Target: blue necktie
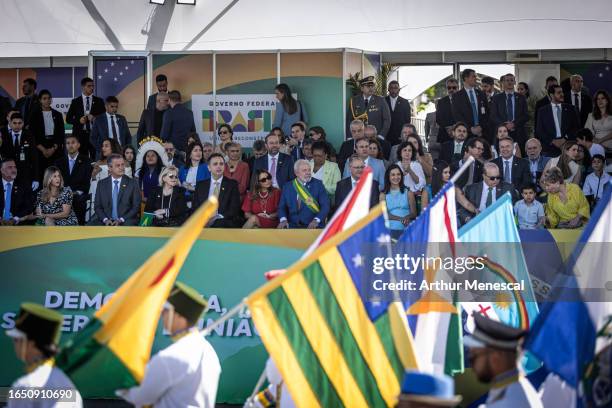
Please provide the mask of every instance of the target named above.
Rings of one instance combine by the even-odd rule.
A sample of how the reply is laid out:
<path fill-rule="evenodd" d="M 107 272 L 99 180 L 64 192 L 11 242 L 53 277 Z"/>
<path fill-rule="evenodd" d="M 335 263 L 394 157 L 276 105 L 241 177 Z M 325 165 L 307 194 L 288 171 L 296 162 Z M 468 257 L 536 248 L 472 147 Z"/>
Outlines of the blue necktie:
<path fill-rule="evenodd" d="M 478 112 L 477 103 L 474 91 L 473 89 L 472 89 L 468 91 L 469 98 L 471 103 L 473 116 L 474 126 L 478 126 L 479 122 L 478 117 Z"/>
<path fill-rule="evenodd" d="M 513 111 L 514 111 L 513 106 L 513 95 L 511 94 L 507 94 L 507 107 L 506 105 L 507 111 L 507 119 L 510 123 L 511 122 L 514 120 L 514 116 Z"/>
<path fill-rule="evenodd" d="M 119 184 L 119 180 L 115 180 L 113 181 L 114 185 L 112 193 L 112 219 L 115 220 L 119 219 L 118 212 L 118 204 Z"/>
<path fill-rule="evenodd" d="M 5 197 L 4 204 L 3 219 L 6 220 L 10 220 L 11 218 L 11 213 L 10 209 L 11 207 L 12 185 L 11 183 L 6 183 L 5 186 Z"/>
<path fill-rule="evenodd" d="M 71 174 L 72 173 L 75 162 L 75 159 L 73 159 L 69 158 L 69 174 Z"/>

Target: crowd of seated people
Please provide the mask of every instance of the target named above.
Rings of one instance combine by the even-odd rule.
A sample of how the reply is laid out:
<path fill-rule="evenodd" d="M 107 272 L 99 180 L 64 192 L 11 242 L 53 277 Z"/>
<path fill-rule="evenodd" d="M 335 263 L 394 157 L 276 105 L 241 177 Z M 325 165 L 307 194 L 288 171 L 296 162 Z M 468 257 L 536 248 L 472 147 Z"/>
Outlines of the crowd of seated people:
<path fill-rule="evenodd" d="M 119 113 L 120 102 L 114 95 L 102 99 L 94 95 L 94 81 L 87 77 L 81 81 L 82 95 L 72 100 L 66 119 L 73 131 L 66 134 L 62 115 L 52 108 L 52 93 L 46 89 L 36 93 L 36 81 L 24 80 L 31 103 L 20 103 L 7 114 L 6 127 L 1 129 L 2 189 L 0 200 L 3 225 L 138 225 L 144 213 L 152 216 L 152 226 L 178 226 L 213 194 L 219 199 L 219 209 L 207 226 L 217 228 L 321 228 L 359 181 L 365 168 L 371 168 L 373 183 L 370 206 L 386 202 L 389 228 L 395 238 L 420 214 L 457 171 L 463 169 L 455 184 L 459 224 L 467 223 L 508 192 L 512 199 L 519 228 L 579 228 L 587 221 L 591 210 L 611 181 L 605 166 L 612 156 L 612 105 L 606 91 L 597 91 L 591 100 L 579 74 L 570 78 L 571 89 L 564 90 L 553 76 L 547 79 L 547 96 L 537 101 L 535 110 L 528 102 L 524 83 L 515 91 L 515 75 L 507 74 L 501 78 L 502 92 L 478 89 L 475 72 L 467 68 L 461 74 L 462 90 L 455 78 L 447 81 L 448 96 L 439 100 L 435 119 L 438 129 L 436 140 L 425 140 L 410 122 L 410 114 L 392 82 L 386 99 L 372 94 L 372 77 L 361 80 L 361 95 L 353 96 L 347 124 L 351 136 L 339 146 L 332 146 L 322 125 L 308 127 L 305 105 L 294 99 L 287 84 L 276 86 L 277 101 L 275 127 L 246 154 L 229 124 L 218 125 L 215 143 L 201 142 L 193 123 L 193 114 L 182 102 L 180 91 L 168 91 L 166 76 L 158 76 L 158 92 L 154 94 L 143 112 L 133 144 L 126 118 Z M 359 114 L 359 108 L 379 114 Z M 470 157 L 474 159 L 470 166 L 463 168 Z"/>

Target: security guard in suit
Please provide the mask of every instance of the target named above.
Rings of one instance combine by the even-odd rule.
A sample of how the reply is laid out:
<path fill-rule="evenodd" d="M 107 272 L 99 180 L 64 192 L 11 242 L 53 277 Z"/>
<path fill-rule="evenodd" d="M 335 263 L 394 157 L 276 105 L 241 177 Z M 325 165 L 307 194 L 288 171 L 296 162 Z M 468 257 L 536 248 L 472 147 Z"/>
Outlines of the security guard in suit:
<path fill-rule="evenodd" d="M 391 114 L 388 105 L 383 97 L 374 94 L 375 88 L 374 76 L 369 76 L 360 80 L 361 94 L 352 97 L 349 101 L 347 115 L 347 134 L 350 134 L 350 124 L 353 120 L 360 119 L 367 125 L 374 125 L 379 131 L 380 136 L 386 137 L 391 125 Z"/>

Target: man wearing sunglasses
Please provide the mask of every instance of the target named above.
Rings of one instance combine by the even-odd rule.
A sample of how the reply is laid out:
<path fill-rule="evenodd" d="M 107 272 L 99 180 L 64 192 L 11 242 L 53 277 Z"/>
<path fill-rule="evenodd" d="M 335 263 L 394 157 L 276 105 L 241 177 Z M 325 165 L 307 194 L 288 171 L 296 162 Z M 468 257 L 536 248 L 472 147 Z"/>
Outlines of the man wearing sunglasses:
<path fill-rule="evenodd" d="M 448 95 L 438 100 L 436 110 L 436 122 L 439 127 L 437 138 L 437 143 L 440 144 L 452 140 L 451 136 L 452 128 L 455 122 L 452 112 L 452 99 L 454 94 L 458 91 L 459 87 L 458 81 L 454 78 L 449 78 L 446 82 L 446 87 Z"/>
<path fill-rule="evenodd" d="M 511 193 L 513 203 L 518 200 L 518 193 L 510 183 L 502 181 L 499 168 L 495 163 L 488 162 L 484 164 L 483 173 L 483 181 L 479 183 L 474 183 L 465 187 L 465 197 L 481 212 L 494 203 L 498 199 L 507 192 Z M 462 207 L 459 207 L 459 215 L 460 219 L 463 224 L 467 223 L 471 218 L 472 214 Z"/>

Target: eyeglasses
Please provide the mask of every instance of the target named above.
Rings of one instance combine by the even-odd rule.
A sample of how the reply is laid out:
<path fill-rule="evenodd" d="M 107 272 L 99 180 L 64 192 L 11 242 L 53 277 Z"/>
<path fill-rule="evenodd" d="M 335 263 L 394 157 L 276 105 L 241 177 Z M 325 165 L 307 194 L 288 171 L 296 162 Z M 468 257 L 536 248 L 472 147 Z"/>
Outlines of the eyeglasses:
<path fill-rule="evenodd" d="M 176 179 L 177 177 L 177 175 L 171 174 L 166 176 L 170 179 Z"/>
<path fill-rule="evenodd" d="M 240 153 L 240 150 L 234 149 L 230 150 L 227 151 L 230 153 Z"/>
<path fill-rule="evenodd" d="M 447 90 L 457 90 L 458 88 L 458 86 L 451 86 L 447 87 Z"/>
<path fill-rule="evenodd" d="M 264 183 L 262 182 L 270 181 L 272 178 L 268 176 L 262 178 L 261 179 L 260 177 L 259 182 Z"/>
<path fill-rule="evenodd" d="M 351 166 L 351 168 L 356 169 L 363 169 L 366 167 L 364 166 Z"/>
<path fill-rule="evenodd" d="M 487 178 L 493 181 L 497 180 L 501 180 L 501 176 L 489 176 L 485 175 Z"/>

